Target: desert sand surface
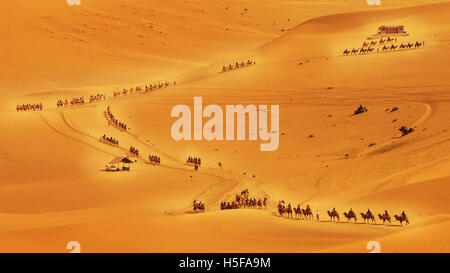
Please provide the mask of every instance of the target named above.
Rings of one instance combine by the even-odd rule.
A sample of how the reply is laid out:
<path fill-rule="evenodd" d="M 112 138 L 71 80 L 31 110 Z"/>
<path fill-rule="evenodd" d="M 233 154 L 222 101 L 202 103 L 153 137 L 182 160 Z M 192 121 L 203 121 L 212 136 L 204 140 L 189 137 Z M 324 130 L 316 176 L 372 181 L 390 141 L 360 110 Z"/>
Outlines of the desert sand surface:
<path fill-rule="evenodd" d="M 1 40 L 0 103 L 1 142 L 0 147 L 0 252 L 67 252 L 66 243 L 78 240 L 82 252 L 368 252 L 367 243 L 378 241 L 382 252 L 450 252 L 450 205 L 450 1 L 382 1 L 382 6 L 369 6 L 364 0 L 338 1 L 209 1 L 84 0 L 80 6 L 69 6 L 64 1 L 6 0 L 0 11 Z M 172 107 L 178 104 L 193 106 L 193 96 L 201 96 L 204 104 L 280 105 L 279 148 L 271 152 L 260 152 L 260 141 L 175 141 L 169 132 L 175 119 L 170 116 Z M 419 48 L 343 56 L 343 50 L 360 47 L 382 25 L 404 25 L 409 36 L 398 38 L 400 42 L 426 42 Z M 279 200 L 304 207 L 308 204 L 320 213 L 320 221 L 293 219 L 278 215 L 277 206 Z M 220 202 L 231 200 L 244 189 L 248 189 L 251 196 L 268 198 L 267 208 L 220 209 Z M 106 172 L 103 167 L 115 157 L 127 156 L 130 145 L 139 148 L 140 156 L 128 172 Z M 388 210 L 391 216 L 405 211 L 411 223 L 407 226 L 396 221 L 385 225 L 377 217 L 375 224 L 363 223 L 359 213 L 369 209 L 377 214 Z M 113 97 L 114 91 L 160 81 L 177 82 L 168 87 L 149 92 Z M 56 107 L 57 100 L 98 94 L 106 94 L 105 100 L 78 106 Z M 114 115 L 130 128 L 125 132 L 109 125 L 104 113 L 108 106 Z M 252 59 L 256 65 L 221 73 L 222 66 Z M 42 103 L 43 111 L 16 111 L 16 104 Z M 202 157 L 202 164 L 197 171 L 185 163 L 187 156 Z M 120 139 L 119 147 L 108 145 L 98 140 L 104 134 Z M 347 223 L 342 213 L 352 208 L 357 213 L 358 223 Z M 192 213 L 192 200 L 204 200 L 206 212 Z M 341 214 L 340 222 L 332 222 L 326 213 L 334 208 Z M 161 165 L 149 164 L 148 154 L 160 156 Z M 414 132 L 402 137 L 399 126 L 414 127 Z M 362 103 L 369 111 L 357 116 L 352 113 Z"/>

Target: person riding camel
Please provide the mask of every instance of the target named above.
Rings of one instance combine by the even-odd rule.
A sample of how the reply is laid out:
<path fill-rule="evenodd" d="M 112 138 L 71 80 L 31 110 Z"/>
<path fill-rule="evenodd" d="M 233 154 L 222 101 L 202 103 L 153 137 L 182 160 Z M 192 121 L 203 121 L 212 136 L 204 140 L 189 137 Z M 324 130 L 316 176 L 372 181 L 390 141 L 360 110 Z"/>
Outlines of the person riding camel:
<path fill-rule="evenodd" d="M 306 211 L 310 211 L 311 209 L 308 203 L 306 210 Z"/>
<path fill-rule="evenodd" d="M 406 217 L 406 215 L 404 211 L 402 211 L 402 215 L 401 213 L 402 217 Z"/>
<path fill-rule="evenodd" d="M 385 215 L 389 215 L 387 210 L 385 210 Z"/>

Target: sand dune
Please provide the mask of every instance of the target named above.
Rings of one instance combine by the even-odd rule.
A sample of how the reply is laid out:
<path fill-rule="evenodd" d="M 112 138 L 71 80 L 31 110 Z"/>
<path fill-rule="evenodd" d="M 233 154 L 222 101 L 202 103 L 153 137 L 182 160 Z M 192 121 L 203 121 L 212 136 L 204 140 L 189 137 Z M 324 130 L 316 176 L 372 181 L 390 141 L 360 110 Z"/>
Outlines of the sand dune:
<path fill-rule="evenodd" d="M 346 1 L 338 4 L 325 1 L 154 1 L 154 6 L 143 0 L 123 1 L 91 1 L 79 7 L 69 7 L 63 1 L 48 3 L 17 0 L 4 3 L 12 8 L 0 12 L 6 42 L 0 46 L 8 54 L 0 57 L 5 65 L 0 74 L 0 119 L 3 140 L 0 144 L 0 235 L 2 252 L 66 252 L 66 242 L 78 240 L 84 252 L 369 252 L 365 246 L 371 241 L 379 241 L 383 252 L 448 252 L 450 159 L 449 124 L 450 82 L 448 78 L 450 29 L 450 3 L 445 1 L 391 1 L 376 9 L 361 1 Z M 280 106 L 280 145 L 276 152 L 261 152 L 257 141 L 174 141 L 170 134 L 172 107 L 177 104 L 193 105 L 193 96 L 203 96 L 203 104 L 267 104 Z M 425 46 L 418 49 L 362 55 L 342 56 L 343 49 L 357 47 L 382 24 L 403 24 L 410 35 L 399 41 L 426 41 Z M 391 215 L 406 212 L 412 224 L 402 227 L 395 221 L 390 225 L 358 223 L 333 223 L 325 213 L 334 207 L 341 213 L 352 208 L 359 213 L 369 208 L 377 214 L 387 209 Z M 267 209 L 219 210 L 219 202 L 231 200 L 246 187 L 252 196 L 269 197 Z M 279 200 L 319 209 L 321 221 L 288 219 L 277 214 L 276 205 Z M 101 170 L 113 157 L 126 155 L 130 146 L 138 147 L 141 155 L 130 172 L 109 173 Z M 166 80 L 176 81 L 177 85 L 147 93 L 113 97 L 114 90 Z M 82 106 L 56 108 L 56 100 L 90 95 L 105 92 L 107 100 Z M 109 125 L 103 112 L 108 108 L 131 129 L 124 133 Z M 256 61 L 256 65 L 220 74 L 222 66 L 248 59 Z M 15 112 L 17 103 L 44 103 L 44 112 Z M 189 155 L 203 158 L 199 172 L 184 163 Z M 206 213 L 192 213 L 192 200 L 205 200 Z M 121 140 L 118 147 L 104 144 L 98 140 L 104 134 Z M 148 163 L 148 154 L 161 156 L 161 166 L 154 166 Z M 398 130 L 402 125 L 416 130 L 403 138 Z M 352 113 L 361 104 L 369 109 L 359 116 Z"/>

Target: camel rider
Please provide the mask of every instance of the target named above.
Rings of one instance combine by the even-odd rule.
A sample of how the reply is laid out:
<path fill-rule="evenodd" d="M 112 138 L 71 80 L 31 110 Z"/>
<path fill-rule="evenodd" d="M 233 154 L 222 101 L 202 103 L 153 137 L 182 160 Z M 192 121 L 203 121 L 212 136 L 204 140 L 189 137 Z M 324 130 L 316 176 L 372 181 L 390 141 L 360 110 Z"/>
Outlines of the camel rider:
<path fill-rule="evenodd" d="M 337 211 L 335 210 L 337 209 L 333 208 L 333 212 Z"/>
<path fill-rule="evenodd" d="M 385 210 L 385 215 L 389 215 L 387 210 Z"/>
<path fill-rule="evenodd" d="M 371 212 L 369 208 L 367 211 L 367 214 L 371 214 Z"/>
<path fill-rule="evenodd" d="M 349 212 L 349 214 L 353 212 L 352 209 L 352 207 Z"/>
<path fill-rule="evenodd" d="M 403 210 L 401 215 L 404 217 L 406 217 L 406 215 L 404 211 Z"/>
<path fill-rule="evenodd" d="M 309 204 L 307 204 L 307 206 L 306 211 L 310 211 L 311 210 Z"/>

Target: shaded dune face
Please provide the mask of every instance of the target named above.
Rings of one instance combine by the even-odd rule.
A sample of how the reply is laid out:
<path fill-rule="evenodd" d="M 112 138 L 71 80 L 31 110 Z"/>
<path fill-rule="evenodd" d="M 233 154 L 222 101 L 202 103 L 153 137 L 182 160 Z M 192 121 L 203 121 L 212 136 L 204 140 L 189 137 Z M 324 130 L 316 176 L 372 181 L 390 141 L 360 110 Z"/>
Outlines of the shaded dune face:
<path fill-rule="evenodd" d="M 406 2 L 394 1 L 375 11 L 361 1 L 350 1 L 345 5 L 320 4 L 320 8 L 302 3 L 278 4 L 266 0 L 262 6 L 252 2 L 164 1 L 153 7 L 145 1 L 93 1 L 74 8 L 62 1 L 54 4 L 21 0 L 7 2 L 12 8 L 7 12 L 2 9 L 0 19 L 5 28 L 3 35 L 9 42 L 0 45 L 7 54 L 0 56 L 6 65 L 0 74 L 0 117 L 2 141 L 0 145 L 0 226 L 1 252 L 64 252 L 67 241 L 79 241 L 86 252 L 366 252 L 366 244 L 376 238 L 384 252 L 448 252 L 449 208 L 450 164 L 448 50 L 450 34 L 449 2 L 423 1 L 421 6 L 408 7 Z M 193 96 L 202 96 L 204 105 L 279 105 L 279 148 L 272 152 L 260 152 L 258 141 L 175 141 L 169 133 L 174 120 L 169 114 L 174 105 L 183 104 L 193 107 Z M 357 48 L 382 25 L 402 24 L 410 35 L 400 41 L 426 41 L 425 47 L 410 50 L 342 56 L 344 49 Z M 252 197 L 268 198 L 267 208 L 220 210 L 220 202 L 231 201 L 246 187 Z M 288 219 L 279 215 L 276 205 L 284 199 L 294 207 L 310 205 L 315 216 L 318 209 L 321 221 Z M 127 155 L 130 146 L 138 148 L 140 156 L 134 157 L 130 172 L 105 173 L 104 165 L 115 157 Z M 146 93 L 113 97 L 114 91 L 160 81 L 176 81 L 176 85 Z M 105 93 L 106 100 L 81 106 L 56 108 L 56 100 Z M 15 112 L 16 104 L 43 102 L 43 111 Z M 130 129 L 124 132 L 109 124 L 104 112 L 109 107 L 116 118 Z M 249 59 L 257 61 L 255 65 L 221 73 L 222 67 Z M 362 224 L 360 214 L 370 208 L 376 217 L 376 224 Z M 207 210 L 202 213 L 192 213 L 192 200 L 204 200 Z M 119 146 L 104 144 L 98 140 L 103 134 L 118 139 Z M 202 163 L 198 171 L 185 161 L 189 156 L 202 158 Z M 335 207 L 341 216 L 341 222 L 332 222 L 326 213 Z M 346 223 L 344 215 L 351 207 L 356 214 L 357 223 Z M 389 210 L 393 223 L 383 225 L 377 216 Z M 403 227 L 395 219 L 404 210 L 411 224 Z M 415 128 L 413 133 L 401 137 L 400 126 Z M 148 155 L 161 157 L 161 165 L 149 164 Z M 360 104 L 369 110 L 358 115 L 353 113 Z"/>

